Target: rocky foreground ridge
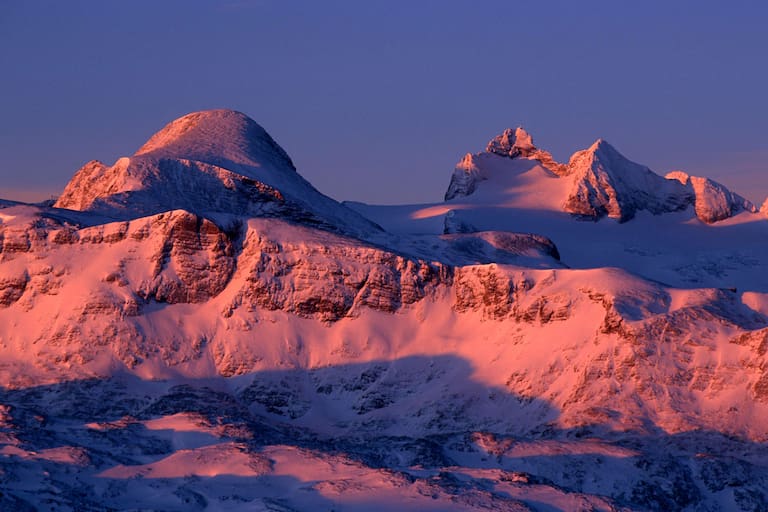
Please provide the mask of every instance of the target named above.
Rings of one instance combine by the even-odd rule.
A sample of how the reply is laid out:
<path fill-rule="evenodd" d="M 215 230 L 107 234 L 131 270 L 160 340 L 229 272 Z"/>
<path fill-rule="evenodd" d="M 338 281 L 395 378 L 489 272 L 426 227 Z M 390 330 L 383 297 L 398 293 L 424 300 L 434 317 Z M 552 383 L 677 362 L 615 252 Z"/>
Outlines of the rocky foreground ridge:
<path fill-rule="evenodd" d="M 768 428 L 768 288 L 674 287 L 615 267 L 571 268 L 552 239 L 531 233 L 485 232 L 397 236 L 317 191 L 300 177 L 286 155 L 259 125 L 238 112 L 214 111 L 191 114 L 171 123 L 131 157 L 110 166 L 91 162 L 77 173 L 54 208 L 2 202 L 0 216 L 0 508 L 82 510 L 145 508 L 200 510 L 219 507 L 265 510 L 370 509 L 537 510 L 544 505 L 564 510 L 760 510 L 768 500 Z M 557 180 L 570 179 L 567 212 L 589 217 L 609 216 L 626 222 L 639 211 L 658 213 L 689 208 L 711 219 L 750 208 L 739 197 L 706 180 L 676 174 L 666 180 L 625 159 L 603 141 L 573 157 L 567 166 L 556 163 L 520 129 L 493 140 L 488 150 L 454 173 L 452 200 L 475 193 L 493 181 L 476 161 L 535 159 Z"/>

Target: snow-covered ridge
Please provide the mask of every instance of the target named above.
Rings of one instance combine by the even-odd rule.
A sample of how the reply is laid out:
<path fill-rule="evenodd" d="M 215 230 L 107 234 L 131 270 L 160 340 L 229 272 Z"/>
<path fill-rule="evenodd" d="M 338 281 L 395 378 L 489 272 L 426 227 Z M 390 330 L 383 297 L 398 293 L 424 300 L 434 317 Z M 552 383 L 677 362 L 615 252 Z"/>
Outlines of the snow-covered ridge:
<path fill-rule="evenodd" d="M 589 148 L 574 154 L 568 162 L 568 177 L 571 182 L 571 187 L 563 205 L 564 211 L 577 215 L 596 219 L 606 216 L 622 221 L 631 220 L 639 210 L 646 210 L 653 214 L 659 214 L 683 210 L 689 206 L 694 197 L 678 183 L 657 175 L 648 168 L 630 161 L 621 155 L 615 148 L 601 138 Z"/>
<path fill-rule="evenodd" d="M 693 192 L 695 199 L 695 209 L 697 217 L 707 223 L 712 223 L 729 218 L 738 213 L 743 211 L 754 213 L 758 211 L 757 207 L 751 202 L 727 189 L 724 185 L 707 178 L 691 176 L 681 171 L 673 171 L 666 175 L 667 179 L 677 180 Z"/>
<path fill-rule="evenodd" d="M 655 215 L 680 211 L 692 207 L 700 220 L 706 223 L 713 223 L 730 217 L 742 211 L 757 212 L 755 206 L 718 183 L 704 178 L 689 178 L 683 173 L 673 173 L 664 178 L 645 167 L 627 159 L 605 140 L 599 139 L 590 148 L 574 153 L 567 164 L 556 163 L 549 153 L 534 146 L 532 138 L 522 127 L 513 130 L 508 129 L 490 141 L 484 153 L 468 154 L 457 164 L 445 196 L 446 201 L 469 196 L 475 193 L 482 181 L 489 181 L 482 187 L 486 189 L 509 187 L 521 167 L 510 166 L 509 176 L 499 175 L 505 172 L 494 159 L 500 157 L 516 160 L 527 160 L 551 173 L 548 177 L 556 177 L 566 182 L 550 201 L 557 205 L 557 209 L 585 218 L 597 219 L 608 216 L 623 222 L 632 219 L 638 211 L 647 211 Z"/>
<path fill-rule="evenodd" d="M 120 158 L 111 168 L 98 161 L 90 161 L 77 172 L 57 201 L 55 207 L 100 213 L 115 218 L 132 218 L 178 209 L 204 214 L 211 213 L 289 218 L 321 228 L 363 236 L 379 232 L 380 228 L 342 205 L 322 194 L 298 174 L 289 157 L 261 126 L 243 114 L 227 110 L 214 110 L 190 114 L 171 122 L 157 133 L 131 157 Z"/>
<path fill-rule="evenodd" d="M 501 134 L 495 137 L 488 143 L 485 153 L 472 154 L 468 152 L 461 161 L 457 164 L 445 195 L 446 201 L 456 198 L 471 195 L 476 189 L 479 182 L 489 179 L 490 175 L 486 170 L 483 162 L 490 154 L 512 159 L 518 158 L 535 161 L 551 172 L 559 175 L 566 172 L 566 167 L 554 160 L 550 153 L 536 147 L 531 136 L 521 127 L 514 129 L 507 129 Z"/>
<path fill-rule="evenodd" d="M 505 131 L 481 153 L 466 156 L 454 175 L 452 199 L 437 204 L 384 207 L 336 204 L 303 180 L 282 150 L 255 122 L 234 111 L 208 111 L 184 116 L 157 133 L 137 153 L 110 166 L 91 161 L 78 172 L 55 207 L 0 203 L 0 510 L 64 509 L 271 510 L 675 510 L 760 510 L 768 500 L 768 276 L 768 223 L 740 198 L 712 181 L 675 174 L 666 179 L 628 160 L 603 140 L 559 165 L 521 129 Z M 579 222 L 574 216 L 592 219 L 608 216 L 624 222 Z M 719 222 L 706 227 L 693 216 Z"/>

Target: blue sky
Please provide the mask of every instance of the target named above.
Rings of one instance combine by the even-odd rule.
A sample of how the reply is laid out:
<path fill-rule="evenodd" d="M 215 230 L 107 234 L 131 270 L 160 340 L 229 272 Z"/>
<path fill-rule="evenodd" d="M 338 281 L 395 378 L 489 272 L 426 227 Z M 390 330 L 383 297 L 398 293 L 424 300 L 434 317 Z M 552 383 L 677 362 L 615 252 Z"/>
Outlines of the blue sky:
<path fill-rule="evenodd" d="M 768 193 L 768 65 L 768 4 L 761 2 L 471 1 L 280 1 L 260 0 L 102 2 L 10 0 L 0 3 L 0 195 L 56 194 L 84 162 L 95 158 L 111 164 L 118 156 L 129 155 L 169 120 L 189 112 L 209 108 L 233 108 L 245 112 L 263 125 L 293 158 L 300 172 L 323 192 L 335 198 L 380 203 L 440 201 L 455 164 L 464 153 L 482 150 L 487 140 L 507 127 L 524 125 L 538 144 L 562 160 L 602 136 L 630 158 L 662 174 L 673 168 L 713 177 L 760 203 Z"/>

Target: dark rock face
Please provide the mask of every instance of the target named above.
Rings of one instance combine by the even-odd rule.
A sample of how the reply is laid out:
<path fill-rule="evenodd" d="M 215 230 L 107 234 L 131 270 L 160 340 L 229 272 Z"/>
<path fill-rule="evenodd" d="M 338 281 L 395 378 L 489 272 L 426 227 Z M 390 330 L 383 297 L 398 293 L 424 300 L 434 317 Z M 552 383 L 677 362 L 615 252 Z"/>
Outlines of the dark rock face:
<path fill-rule="evenodd" d="M 251 229 L 245 239 L 238 266 L 238 274 L 243 276 L 245 285 L 237 293 L 230 310 L 242 306 L 252 309 L 282 310 L 306 317 L 314 317 L 326 321 L 333 321 L 354 313 L 362 307 L 392 312 L 421 300 L 450 276 L 449 269 L 439 264 L 410 259 L 387 251 L 363 245 L 315 242 L 310 235 L 306 240 L 280 241 L 271 238 L 269 234 Z"/>
<path fill-rule="evenodd" d="M 480 310 L 485 318 L 500 320 L 507 319 L 522 323 L 532 323 L 541 325 L 553 322 L 568 320 L 571 316 L 572 301 L 576 298 L 560 293 L 544 294 L 535 288 L 535 282 L 522 273 L 512 273 L 499 268 L 494 265 L 460 268 L 455 271 L 453 287 L 455 300 L 454 307 L 457 312 L 464 312 L 470 310 Z M 546 287 L 547 281 L 542 283 Z"/>
<path fill-rule="evenodd" d="M 155 251 L 150 260 L 153 267 L 150 279 L 137 283 L 136 294 L 143 299 L 171 303 L 191 303 L 204 302 L 219 294 L 227 285 L 235 267 L 234 251 L 232 242 L 225 233 L 210 221 L 186 212 L 173 212 L 157 216 L 147 228 L 152 231 L 159 230 L 162 243 L 155 247 Z"/>
<path fill-rule="evenodd" d="M 29 281 L 29 276 L 25 274 L 19 276 L 0 278 L 0 307 L 7 307 L 18 300 L 23 294 Z"/>
<path fill-rule="evenodd" d="M 509 260 L 513 260 L 529 256 L 550 258 L 555 261 L 560 261 L 560 254 L 554 243 L 547 237 L 535 234 L 523 233 L 499 232 L 495 231 L 479 232 L 473 228 L 469 228 L 465 231 L 448 231 L 446 222 L 446 230 L 443 239 L 449 241 L 451 248 L 467 256 L 483 262 L 494 262 L 503 263 Z M 456 216 L 446 216 L 446 220 L 451 217 L 455 220 Z"/>

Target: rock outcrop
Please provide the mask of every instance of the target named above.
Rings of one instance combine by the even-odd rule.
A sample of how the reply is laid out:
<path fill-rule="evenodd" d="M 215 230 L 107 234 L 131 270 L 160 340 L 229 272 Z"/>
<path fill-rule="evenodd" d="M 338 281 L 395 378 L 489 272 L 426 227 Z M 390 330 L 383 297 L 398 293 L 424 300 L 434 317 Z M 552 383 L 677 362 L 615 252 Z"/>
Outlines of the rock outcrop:
<path fill-rule="evenodd" d="M 708 178 L 691 176 L 681 171 L 674 171 L 666 175 L 667 179 L 676 180 L 692 191 L 695 197 L 694 206 L 697 217 L 702 221 L 709 224 L 724 220 L 744 211 L 752 213 L 759 211 L 754 204 L 739 195 L 732 192 L 723 185 Z"/>
<path fill-rule="evenodd" d="M 485 180 L 489 177 L 484 168 L 483 157 L 489 154 L 511 159 L 528 159 L 536 162 L 557 175 L 563 174 L 567 171 L 565 166 L 556 162 L 550 153 L 535 147 L 531 136 L 521 126 L 514 130 L 506 129 L 502 134 L 495 137 L 488 143 L 485 153 L 473 154 L 469 153 L 457 164 L 445 195 L 445 201 L 457 198 L 468 196 L 475 192 L 478 183 Z"/>

